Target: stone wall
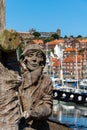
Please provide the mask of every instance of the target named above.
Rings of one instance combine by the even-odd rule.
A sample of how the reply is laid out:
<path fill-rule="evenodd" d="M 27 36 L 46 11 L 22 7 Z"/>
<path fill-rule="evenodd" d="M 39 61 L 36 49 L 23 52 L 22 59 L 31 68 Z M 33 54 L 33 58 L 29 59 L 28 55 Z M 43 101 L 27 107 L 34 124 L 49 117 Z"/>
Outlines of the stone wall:
<path fill-rule="evenodd" d="M 0 33 L 5 27 L 5 0 L 0 0 Z"/>

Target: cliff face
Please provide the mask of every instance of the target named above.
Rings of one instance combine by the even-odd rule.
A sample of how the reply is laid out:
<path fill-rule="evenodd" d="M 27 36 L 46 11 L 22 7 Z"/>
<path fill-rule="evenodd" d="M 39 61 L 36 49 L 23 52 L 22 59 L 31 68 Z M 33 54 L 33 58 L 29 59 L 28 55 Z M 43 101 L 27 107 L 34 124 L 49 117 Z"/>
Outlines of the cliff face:
<path fill-rule="evenodd" d="M 3 29 L 5 28 L 5 0 L 0 0 L 0 32 L 4 30 Z"/>

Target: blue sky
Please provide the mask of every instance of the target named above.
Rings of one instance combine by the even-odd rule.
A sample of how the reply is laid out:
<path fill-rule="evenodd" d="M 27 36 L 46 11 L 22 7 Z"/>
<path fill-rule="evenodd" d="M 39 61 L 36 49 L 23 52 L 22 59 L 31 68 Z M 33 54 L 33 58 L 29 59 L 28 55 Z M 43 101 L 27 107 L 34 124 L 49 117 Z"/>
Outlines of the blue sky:
<path fill-rule="evenodd" d="M 81 35 L 85 37 L 86 35 L 87 37 L 87 0 L 6 0 L 6 28 L 9 29 L 13 29 L 17 31 L 25 32 L 31 29 L 32 28 L 36 29 L 36 31 L 41 32 L 54 32 L 58 29 L 62 30 L 61 31 L 61 36 L 65 36 L 65 35 L 69 36 L 71 35 L 76 36 Z"/>

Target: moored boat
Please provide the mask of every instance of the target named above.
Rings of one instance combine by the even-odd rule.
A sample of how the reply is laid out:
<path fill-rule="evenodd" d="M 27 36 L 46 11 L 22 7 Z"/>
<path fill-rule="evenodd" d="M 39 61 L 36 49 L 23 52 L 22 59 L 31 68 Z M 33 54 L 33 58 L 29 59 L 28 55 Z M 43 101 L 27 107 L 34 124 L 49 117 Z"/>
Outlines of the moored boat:
<path fill-rule="evenodd" d="M 82 79 L 79 83 L 80 88 L 82 89 L 86 89 L 87 91 L 87 79 Z"/>

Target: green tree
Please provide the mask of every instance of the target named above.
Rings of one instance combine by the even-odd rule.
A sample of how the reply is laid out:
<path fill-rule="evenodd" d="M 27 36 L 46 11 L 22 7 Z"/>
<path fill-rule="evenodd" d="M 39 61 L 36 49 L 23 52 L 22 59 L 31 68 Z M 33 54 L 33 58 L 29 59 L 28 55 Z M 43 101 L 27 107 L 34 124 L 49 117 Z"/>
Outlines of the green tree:
<path fill-rule="evenodd" d="M 50 36 L 53 37 L 55 39 L 59 39 L 59 35 L 55 33 Z"/>
<path fill-rule="evenodd" d="M 77 38 L 82 38 L 82 36 L 80 35 L 78 35 Z"/>
<path fill-rule="evenodd" d="M 72 35 L 69 36 L 72 38 L 74 38 L 74 36 Z"/>
<path fill-rule="evenodd" d="M 52 37 L 48 37 L 48 38 L 43 39 L 44 43 L 46 43 L 52 41 L 54 39 Z"/>
<path fill-rule="evenodd" d="M 38 32 L 34 32 L 33 34 L 35 37 L 36 38 L 40 37 L 42 35 Z"/>
<path fill-rule="evenodd" d="M 64 37 L 64 38 L 68 38 L 66 34 Z"/>

